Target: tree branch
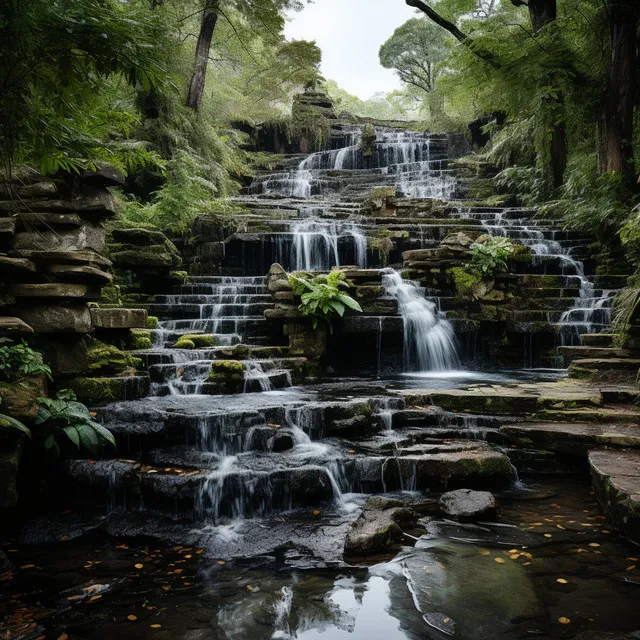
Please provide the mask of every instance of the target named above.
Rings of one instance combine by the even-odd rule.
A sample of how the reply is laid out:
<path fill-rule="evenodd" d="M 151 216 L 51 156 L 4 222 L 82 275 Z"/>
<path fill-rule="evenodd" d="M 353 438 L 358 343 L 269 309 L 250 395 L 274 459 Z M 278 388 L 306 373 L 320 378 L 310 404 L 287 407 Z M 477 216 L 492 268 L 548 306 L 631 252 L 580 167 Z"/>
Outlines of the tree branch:
<path fill-rule="evenodd" d="M 491 52 L 477 47 L 475 41 L 462 31 L 452 22 L 444 18 L 422 0 L 406 0 L 407 5 L 418 9 L 424 13 L 434 22 L 446 30 L 478 57 L 497 69 L 501 66 L 496 56 Z"/>

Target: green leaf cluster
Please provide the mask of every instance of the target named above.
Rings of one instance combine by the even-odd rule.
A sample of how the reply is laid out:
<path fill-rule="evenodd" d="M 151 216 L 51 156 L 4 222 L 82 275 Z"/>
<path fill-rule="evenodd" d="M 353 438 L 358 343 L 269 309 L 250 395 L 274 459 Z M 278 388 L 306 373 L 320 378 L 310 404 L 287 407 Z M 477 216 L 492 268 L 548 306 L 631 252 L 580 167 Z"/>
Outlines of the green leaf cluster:
<path fill-rule="evenodd" d="M 472 259 L 468 266 L 468 271 L 480 274 L 485 277 L 490 277 L 508 270 L 508 259 L 511 257 L 515 250 L 514 244 L 507 238 L 501 237 L 487 237 L 483 242 L 477 242 L 471 245 L 472 255 Z"/>
<path fill-rule="evenodd" d="M 300 274 L 290 274 L 289 280 L 295 294 L 301 297 L 301 304 L 299 308 L 302 313 L 312 319 L 313 329 L 317 328 L 320 321 L 326 321 L 331 328 L 331 320 L 336 316 L 342 317 L 348 309 L 361 313 L 362 309 L 357 301 L 343 291 L 349 288 L 350 284 L 346 278 L 345 271 L 334 270 L 327 274 L 322 274 L 313 278 Z"/>
<path fill-rule="evenodd" d="M 56 398 L 38 398 L 39 410 L 34 424 L 39 425 L 38 435 L 43 440 L 44 448 L 55 456 L 60 456 L 62 451 L 66 450 L 69 443 L 80 452 L 89 454 L 96 457 L 100 456 L 106 447 L 111 446 L 115 448 L 115 440 L 111 432 L 93 420 L 89 411 L 85 405 L 76 401 L 75 393 L 67 388 L 57 392 Z"/>
<path fill-rule="evenodd" d="M 15 344 L 3 338 L 0 342 L 0 378 L 9 381 L 14 381 L 27 376 L 45 375 L 51 380 L 51 368 L 43 362 L 43 358 L 41 353 L 29 347 L 25 341 Z"/>

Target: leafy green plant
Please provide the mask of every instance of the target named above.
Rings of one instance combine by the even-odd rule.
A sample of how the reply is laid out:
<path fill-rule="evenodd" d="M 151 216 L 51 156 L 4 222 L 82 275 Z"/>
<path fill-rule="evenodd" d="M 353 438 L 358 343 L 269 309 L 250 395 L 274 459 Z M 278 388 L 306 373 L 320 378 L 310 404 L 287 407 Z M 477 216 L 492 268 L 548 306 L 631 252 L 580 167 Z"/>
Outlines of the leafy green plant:
<path fill-rule="evenodd" d="M 293 288 L 295 294 L 301 297 L 300 311 L 305 315 L 311 317 L 314 330 L 318 325 L 320 321 L 327 321 L 331 330 L 331 320 L 335 315 L 342 317 L 348 308 L 358 312 L 362 312 L 360 305 L 350 296 L 341 290 L 350 287 L 344 272 L 335 270 L 326 275 L 319 275 L 312 279 L 306 277 L 293 274 L 289 276 L 289 281 Z"/>
<path fill-rule="evenodd" d="M 21 422 L 15 419 L 10 416 L 0 413 L 0 433 L 5 429 L 10 429 L 18 432 L 26 437 L 31 438 L 31 433 L 30 429 Z M 2 401 L 0 397 L 0 405 Z"/>
<path fill-rule="evenodd" d="M 44 374 L 51 380 L 51 368 L 43 362 L 42 354 L 29 347 L 27 343 L 23 341 L 17 344 L 13 344 L 5 340 L 0 347 L 0 377 L 8 381 L 19 379 L 28 376 Z"/>
<path fill-rule="evenodd" d="M 105 446 L 111 445 L 115 448 L 115 439 L 110 431 L 94 421 L 89 411 L 85 405 L 76 401 L 76 394 L 67 388 L 58 392 L 55 398 L 38 398 L 39 408 L 35 423 L 41 426 L 40 434 L 44 439 L 44 448 L 59 457 L 61 450 L 61 442 L 67 441 L 74 445 L 77 449 L 95 456 L 100 455 Z"/>
<path fill-rule="evenodd" d="M 488 237 L 482 242 L 476 242 L 471 246 L 473 257 L 469 266 L 471 271 L 475 271 L 485 276 L 492 276 L 498 273 L 506 271 L 508 267 L 507 261 L 514 252 L 515 249 L 513 244 L 508 238 L 498 237 Z"/>

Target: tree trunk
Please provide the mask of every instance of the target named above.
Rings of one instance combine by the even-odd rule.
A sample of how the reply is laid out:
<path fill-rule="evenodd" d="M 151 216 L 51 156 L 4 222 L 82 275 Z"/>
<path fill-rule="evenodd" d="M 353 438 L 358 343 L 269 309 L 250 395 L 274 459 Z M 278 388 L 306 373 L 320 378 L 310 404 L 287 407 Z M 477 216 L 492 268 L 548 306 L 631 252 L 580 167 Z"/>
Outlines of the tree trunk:
<path fill-rule="evenodd" d="M 613 172 L 621 174 L 630 186 L 635 177 L 634 160 L 632 143 L 634 123 L 635 85 L 635 76 L 638 59 L 637 49 L 638 43 L 637 31 L 640 13 L 636 4 L 637 0 L 617 0 L 610 5 L 610 27 L 611 49 L 607 88 L 603 97 L 598 127 L 599 155 L 598 159 L 599 169 L 602 173 Z"/>
<path fill-rule="evenodd" d="M 200 31 L 197 43 L 194 70 L 190 83 L 186 102 L 186 106 L 197 112 L 199 112 L 205 87 L 209 53 L 218 17 L 218 11 L 220 0 L 205 0 L 205 5 L 202 17 Z"/>
<path fill-rule="evenodd" d="M 531 23 L 534 33 L 537 32 L 545 26 L 556 20 L 557 14 L 557 5 L 556 0 L 529 0 L 528 5 Z"/>
<path fill-rule="evenodd" d="M 566 173 L 568 149 L 564 113 L 564 96 L 560 93 L 557 98 L 550 98 L 549 103 L 549 109 L 553 118 L 551 139 L 549 151 L 550 155 L 550 169 L 554 187 L 560 187 L 564 181 L 564 174 Z M 557 0 L 529 0 L 528 5 L 531 23 L 534 34 L 557 19 Z M 554 83 L 553 76 L 550 83 Z"/>

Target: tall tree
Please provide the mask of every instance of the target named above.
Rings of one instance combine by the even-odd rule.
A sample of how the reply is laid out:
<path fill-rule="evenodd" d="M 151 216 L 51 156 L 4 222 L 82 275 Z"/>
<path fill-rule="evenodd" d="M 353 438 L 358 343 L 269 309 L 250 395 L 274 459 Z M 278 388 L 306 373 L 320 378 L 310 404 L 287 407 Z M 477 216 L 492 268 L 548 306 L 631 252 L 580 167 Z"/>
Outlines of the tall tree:
<path fill-rule="evenodd" d="M 636 0 L 607 0 L 610 25 L 610 52 L 607 85 L 603 98 L 598 126 L 598 165 L 601 173 L 614 172 L 621 174 L 627 184 L 631 184 L 635 177 L 633 146 L 634 110 L 638 91 L 637 87 L 638 51 L 638 29 L 640 21 L 640 9 Z"/>
<path fill-rule="evenodd" d="M 400 79 L 407 84 L 427 94 L 430 110 L 433 117 L 444 112 L 444 102 L 441 96 L 437 91 L 437 77 L 440 71 L 439 67 L 449 54 L 445 32 L 429 20 L 424 19 L 411 19 L 395 30 L 394 34 L 383 44 L 379 51 L 379 57 L 382 67 L 395 69 Z"/>
<path fill-rule="evenodd" d="M 198 112 L 200 108 L 205 86 L 209 55 L 215 29 L 218 19 L 220 4 L 220 0 L 205 0 L 196 48 L 194 70 L 190 82 L 186 102 L 186 106 Z"/>
<path fill-rule="evenodd" d="M 565 115 L 564 114 L 564 95 L 558 90 L 555 96 L 550 97 L 547 101 L 547 112 L 551 119 L 551 137 L 549 151 L 550 169 L 554 187 L 562 186 L 567 166 L 567 158 L 568 154 Z M 557 0 L 529 0 L 525 2 L 521 0 L 510 0 L 514 5 L 528 7 L 531 25 L 533 32 L 533 37 L 557 19 Z M 558 84 L 552 72 L 549 82 L 551 85 Z"/>

